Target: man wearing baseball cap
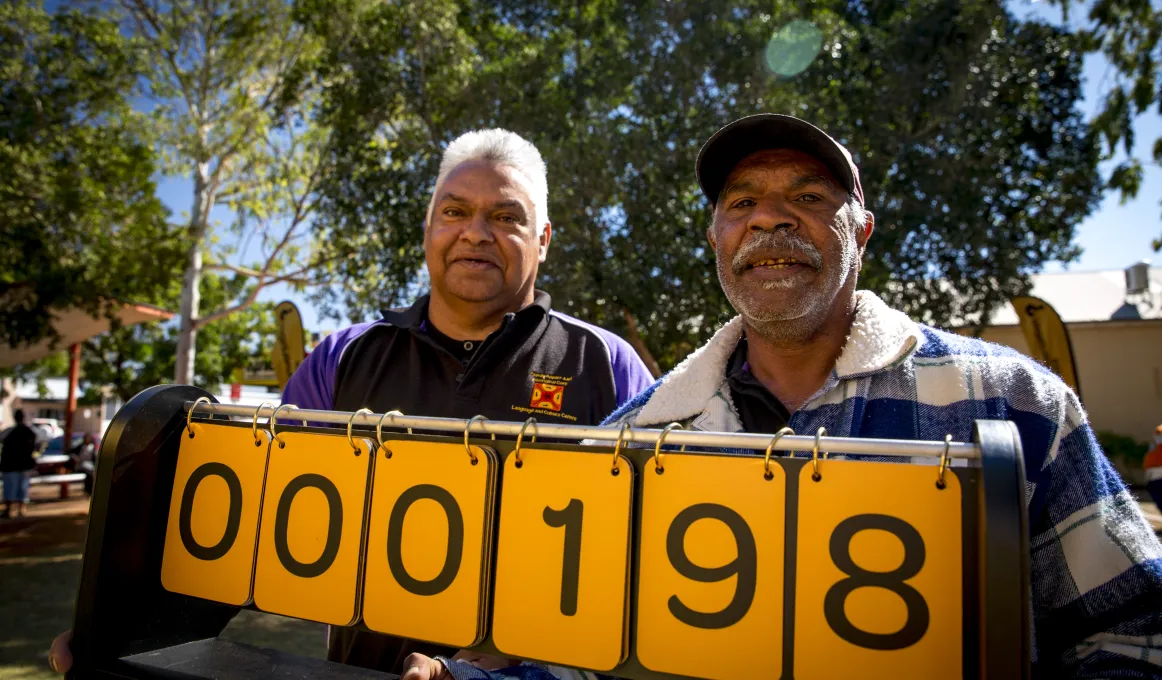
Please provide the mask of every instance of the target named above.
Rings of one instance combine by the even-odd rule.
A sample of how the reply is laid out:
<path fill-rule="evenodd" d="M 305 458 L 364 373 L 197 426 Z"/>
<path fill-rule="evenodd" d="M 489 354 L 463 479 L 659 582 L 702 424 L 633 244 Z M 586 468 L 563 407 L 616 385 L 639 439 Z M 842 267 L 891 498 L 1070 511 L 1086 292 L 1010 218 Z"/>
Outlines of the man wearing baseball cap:
<path fill-rule="evenodd" d="M 872 438 L 970 440 L 974 419 L 1012 420 L 1020 431 L 1027 477 L 1034 643 L 1033 665 L 1035 677 L 1162 677 L 1162 547 L 1101 450 L 1076 395 L 1053 373 L 1013 350 L 918 324 L 870 292 L 857 289 L 858 273 L 876 222 L 866 206 L 857 166 L 845 147 L 808 122 L 785 115 L 762 114 L 739 119 L 710 136 L 697 157 L 697 178 L 714 214 L 706 236 L 716 253 L 718 275 L 725 294 L 739 314 L 665 377 L 613 414 L 606 423 L 658 428 L 674 420 L 696 430 L 775 433 L 784 425 L 806 434 L 825 426 L 829 435 Z"/>

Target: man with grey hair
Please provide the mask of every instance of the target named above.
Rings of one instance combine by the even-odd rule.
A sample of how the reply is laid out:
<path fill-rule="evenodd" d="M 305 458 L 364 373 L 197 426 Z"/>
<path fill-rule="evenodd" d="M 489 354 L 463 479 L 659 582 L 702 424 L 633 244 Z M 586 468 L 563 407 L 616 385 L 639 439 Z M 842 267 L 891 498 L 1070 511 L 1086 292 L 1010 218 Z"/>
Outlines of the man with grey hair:
<path fill-rule="evenodd" d="M 306 359 L 285 386 L 282 402 L 308 409 L 351 411 L 366 407 L 378 412 L 397 410 L 407 414 L 464 419 L 479 415 L 495 420 L 524 420 L 534 416 L 539 423 L 595 424 L 654 380 L 630 345 L 614 334 L 552 310 L 549 295 L 534 288 L 539 265 L 546 258 L 552 234 L 548 213 L 546 166 L 535 146 L 511 131 L 494 129 L 469 132 L 450 142 L 444 153 L 425 221 L 424 252 L 432 289 L 408 308 L 385 311 L 380 320 L 357 324 L 329 335 Z M 408 657 L 452 656 L 455 649 L 348 628 L 332 628 L 327 640 L 330 660 L 400 674 Z M 71 666 L 67 633 L 54 642 L 49 661 L 59 673 Z"/>

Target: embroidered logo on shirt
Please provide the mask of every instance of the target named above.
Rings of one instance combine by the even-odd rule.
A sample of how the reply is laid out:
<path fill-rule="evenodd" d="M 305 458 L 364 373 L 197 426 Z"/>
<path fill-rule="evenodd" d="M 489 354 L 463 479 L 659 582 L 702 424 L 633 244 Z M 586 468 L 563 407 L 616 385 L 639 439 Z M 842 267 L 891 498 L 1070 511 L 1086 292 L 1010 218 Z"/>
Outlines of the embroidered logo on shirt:
<path fill-rule="evenodd" d="M 548 409 L 556 412 L 560 412 L 562 408 L 564 385 L 552 385 L 538 382 L 534 382 L 530 407 Z"/>
<path fill-rule="evenodd" d="M 536 415 L 553 416 L 576 422 L 577 417 L 563 411 L 564 399 L 564 390 L 572 381 L 573 377 L 531 372 L 532 388 L 528 406 L 512 405 L 511 410 Z"/>

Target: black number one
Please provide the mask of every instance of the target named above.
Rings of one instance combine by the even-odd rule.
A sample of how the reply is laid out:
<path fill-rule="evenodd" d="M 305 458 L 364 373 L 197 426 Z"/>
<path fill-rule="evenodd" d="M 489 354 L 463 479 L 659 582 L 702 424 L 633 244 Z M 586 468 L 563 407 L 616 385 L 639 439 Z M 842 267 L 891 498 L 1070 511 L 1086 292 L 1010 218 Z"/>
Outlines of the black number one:
<path fill-rule="evenodd" d="M 676 517 L 669 528 L 666 541 L 667 554 L 672 565 L 682 576 L 698 582 L 719 582 L 737 575 L 736 590 L 731 601 L 723 610 L 716 612 L 699 612 L 688 607 L 675 595 L 670 597 L 668 604 L 670 612 L 679 620 L 691 626 L 708 629 L 722 629 L 737 623 L 746 615 L 754 599 L 757 574 L 757 551 L 752 531 L 743 518 L 733 510 L 720 504 L 702 503 L 684 509 Z M 737 559 L 719 567 L 709 568 L 693 564 L 685 551 L 685 535 L 692 524 L 701 519 L 713 519 L 723 522 L 732 532 L 737 548 Z"/>
<path fill-rule="evenodd" d="M 580 499 L 571 499 L 568 505 L 562 510 L 554 510 L 549 507 L 544 508 L 543 517 L 546 524 L 555 528 L 565 527 L 565 532 L 562 571 L 562 584 L 560 600 L 560 611 L 567 616 L 574 616 L 577 610 L 583 505 Z"/>
<path fill-rule="evenodd" d="M 208 462 L 195 469 L 188 479 L 182 495 L 179 512 L 179 534 L 185 548 L 194 557 L 203 560 L 216 560 L 227 554 L 234 543 L 240 527 L 242 496 L 242 489 L 240 481 L 236 473 L 226 465 L 218 462 Z M 226 482 L 229 493 L 229 505 L 226 525 L 223 535 L 217 544 L 210 546 L 201 546 L 195 539 L 192 532 L 191 519 L 194 500 L 197 489 L 202 481 L 209 476 L 218 476 Z"/>
<path fill-rule="evenodd" d="M 836 566 L 849 576 L 834 585 L 825 595 L 824 610 L 826 621 L 839 637 L 854 645 L 877 650 L 896 650 L 908 647 L 919 641 L 927 632 L 930 616 L 928 606 L 922 595 L 904 581 L 917 575 L 924 565 L 926 554 L 923 539 L 914 527 L 900 518 L 879 514 L 863 514 L 847 518 L 837 526 L 830 539 L 830 556 Z M 865 631 L 858 628 L 848 619 L 845 609 L 846 598 L 859 587 L 881 587 L 899 596 L 906 605 L 907 616 L 904 626 L 898 632 L 885 634 Z M 903 563 L 896 569 L 889 572 L 868 571 L 855 564 L 850 553 L 850 544 L 856 533 L 870 529 L 879 529 L 890 533 L 900 540 L 904 548 Z"/>

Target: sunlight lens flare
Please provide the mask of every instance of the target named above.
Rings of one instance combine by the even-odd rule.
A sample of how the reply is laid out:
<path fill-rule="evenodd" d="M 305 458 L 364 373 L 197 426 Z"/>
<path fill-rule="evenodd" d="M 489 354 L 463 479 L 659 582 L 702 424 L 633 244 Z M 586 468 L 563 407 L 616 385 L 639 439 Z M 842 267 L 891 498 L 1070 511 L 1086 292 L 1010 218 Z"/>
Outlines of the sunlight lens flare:
<path fill-rule="evenodd" d="M 772 73 L 780 76 L 789 77 L 797 75 L 805 70 L 820 52 L 822 45 L 822 32 L 812 23 L 805 20 L 795 20 L 779 29 L 772 37 L 766 49 L 765 62 Z"/>

